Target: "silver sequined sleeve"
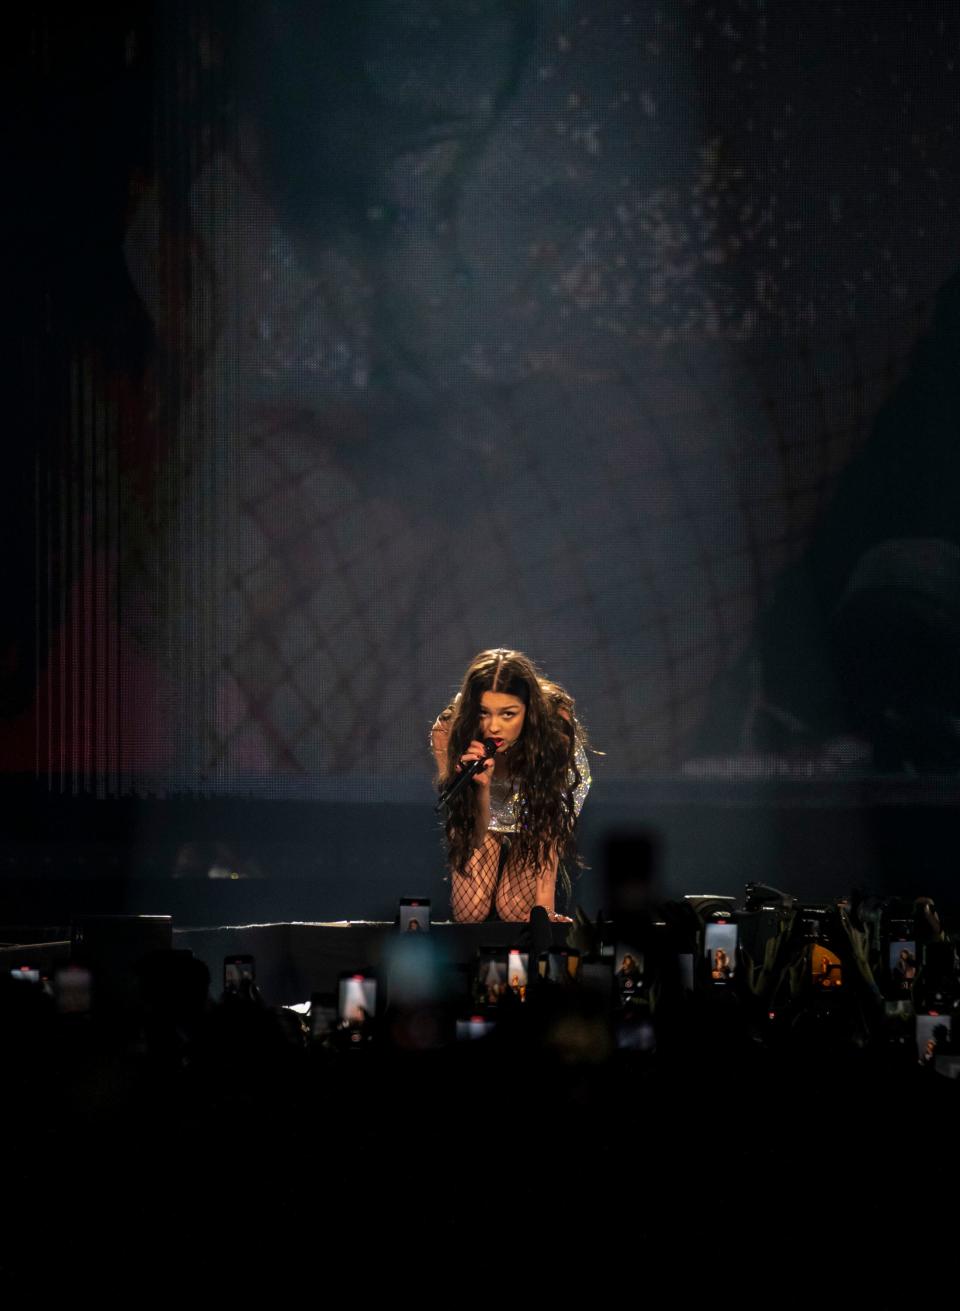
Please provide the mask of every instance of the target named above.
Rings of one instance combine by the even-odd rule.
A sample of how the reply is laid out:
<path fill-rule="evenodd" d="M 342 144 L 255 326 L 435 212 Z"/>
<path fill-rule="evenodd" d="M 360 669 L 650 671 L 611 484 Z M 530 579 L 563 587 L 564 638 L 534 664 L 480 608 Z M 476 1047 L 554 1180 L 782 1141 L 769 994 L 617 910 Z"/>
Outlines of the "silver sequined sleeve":
<path fill-rule="evenodd" d="M 576 769 L 580 776 L 580 781 L 574 789 L 574 807 L 576 816 L 579 817 L 591 785 L 592 779 L 589 764 L 586 753 L 578 737 L 575 749 L 575 757 Z"/>

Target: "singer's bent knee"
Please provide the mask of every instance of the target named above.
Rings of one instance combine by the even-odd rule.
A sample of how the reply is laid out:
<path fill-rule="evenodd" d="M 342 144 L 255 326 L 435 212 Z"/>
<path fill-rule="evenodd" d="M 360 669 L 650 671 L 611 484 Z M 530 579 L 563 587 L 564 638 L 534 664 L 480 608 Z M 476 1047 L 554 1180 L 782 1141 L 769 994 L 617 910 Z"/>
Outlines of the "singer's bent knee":
<path fill-rule="evenodd" d="M 490 907 L 488 903 L 487 905 L 475 905 L 468 907 L 452 907 L 452 917 L 455 923 L 479 923 L 485 921 L 489 915 Z"/>

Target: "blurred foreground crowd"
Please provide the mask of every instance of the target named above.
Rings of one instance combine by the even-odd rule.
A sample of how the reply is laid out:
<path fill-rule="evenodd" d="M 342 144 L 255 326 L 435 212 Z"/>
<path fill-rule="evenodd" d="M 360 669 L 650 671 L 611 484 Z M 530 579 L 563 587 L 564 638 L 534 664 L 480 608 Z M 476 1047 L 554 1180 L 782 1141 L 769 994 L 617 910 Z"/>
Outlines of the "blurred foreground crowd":
<path fill-rule="evenodd" d="M 481 1252 L 490 1278 L 514 1261 L 593 1263 L 681 1271 L 684 1289 L 710 1288 L 709 1264 L 688 1263 L 691 1254 L 727 1253 L 731 1279 L 745 1250 L 760 1261 L 830 1242 L 863 1254 L 894 1224 L 900 1245 L 921 1244 L 955 1188 L 958 1151 L 952 1126 L 960 1087 L 950 1075 L 953 1013 L 960 1004 L 956 949 L 932 905 L 860 898 L 817 909 L 755 887 L 738 910 L 724 898 L 693 898 L 666 906 L 614 892 L 615 918 L 595 924 L 578 915 L 565 945 L 555 946 L 544 923 L 519 926 L 517 948 L 483 950 L 466 972 L 444 962 L 438 933 L 396 934 L 380 981 L 356 971 L 332 994 L 295 1008 L 274 1007 L 258 993 L 253 965 L 233 966 L 216 1001 L 206 965 L 186 951 L 152 951 L 120 987 L 98 990 L 88 1010 L 81 993 L 6 974 L 0 980 L 5 1127 L 3 1275 L 29 1280 L 42 1274 L 51 1255 L 102 1279 L 154 1269 L 158 1251 L 186 1254 L 211 1278 L 271 1267 L 285 1253 L 312 1251 L 320 1262 L 373 1258 L 382 1278 L 406 1261 L 455 1276 Z M 875 1256 L 856 1267 L 876 1306 L 892 1295 L 887 1266 Z"/>

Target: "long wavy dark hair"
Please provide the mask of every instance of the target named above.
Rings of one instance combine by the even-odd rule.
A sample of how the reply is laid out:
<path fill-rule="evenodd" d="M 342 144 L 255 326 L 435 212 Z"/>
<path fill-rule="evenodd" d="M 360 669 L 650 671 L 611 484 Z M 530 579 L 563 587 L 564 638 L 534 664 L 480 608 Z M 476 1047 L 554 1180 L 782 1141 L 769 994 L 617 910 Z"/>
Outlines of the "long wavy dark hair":
<path fill-rule="evenodd" d="M 522 733 L 509 752 L 510 774 L 518 789 L 518 830 L 511 838 L 512 849 L 523 863 L 541 865 L 556 849 L 562 862 L 576 862 L 574 790 L 582 780 L 576 762 L 576 743 L 585 744 L 585 735 L 575 719 L 573 699 L 564 689 L 544 678 L 526 656 L 515 650 L 497 649 L 481 651 L 469 665 L 459 695 L 439 717 L 448 727 L 446 770 L 440 780 L 441 787 L 455 775 L 457 764 L 470 742 L 478 737 L 482 695 L 490 690 L 519 698 L 527 708 Z M 446 831 L 450 869 L 463 870 L 473 849 L 477 788 L 469 786 L 461 790 L 447 809 Z"/>

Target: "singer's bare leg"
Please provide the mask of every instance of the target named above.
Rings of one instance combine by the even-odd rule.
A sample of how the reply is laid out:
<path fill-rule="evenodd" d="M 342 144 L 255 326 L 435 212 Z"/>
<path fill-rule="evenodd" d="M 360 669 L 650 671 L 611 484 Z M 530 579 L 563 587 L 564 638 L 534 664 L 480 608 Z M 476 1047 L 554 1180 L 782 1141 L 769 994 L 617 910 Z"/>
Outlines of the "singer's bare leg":
<path fill-rule="evenodd" d="M 482 843 L 472 854 L 463 872 L 453 872 L 451 876 L 451 902 L 453 919 L 458 922 L 481 922 L 487 919 L 491 909 L 496 885 L 500 853 L 500 841 L 494 834 L 487 832 Z"/>

